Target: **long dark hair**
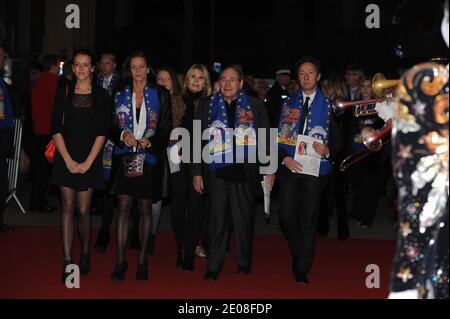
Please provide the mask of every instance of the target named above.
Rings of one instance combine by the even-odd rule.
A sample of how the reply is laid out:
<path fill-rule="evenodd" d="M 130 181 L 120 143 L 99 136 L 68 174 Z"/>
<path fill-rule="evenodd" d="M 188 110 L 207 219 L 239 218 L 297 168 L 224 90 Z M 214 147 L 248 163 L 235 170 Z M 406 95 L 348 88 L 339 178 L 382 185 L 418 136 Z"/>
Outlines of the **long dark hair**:
<path fill-rule="evenodd" d="M 76 49 L 73 54 L 72 61 L 75 61 L 75 59 L 78 55 L 82 55 L 89 56 L 91 60 L 91 65 L 95 67 L 95 62 L 93 54 L 88 50 L 86 49 Z"/>
<path fill-rule="evenodd" d="M 157 69 L 156 76 L 157 76 L 159 72 L 164 71 L 168 72 L 170 75 L 173 85 L 173 95 L 176 96 L 181 94 L 181 85 L 179 81 L 178 76 L 174 69 L 172 67 L 168 66 L 163 66 Z"/>
<path fill-rule="evenodd" d="M 133 80 L 132 78 L 131 67 L 131 61 L 133 58 L 140 57 L 144 59 L 150 71 L 148 75 L 147 76 L 147 81 L 153 84 L 155 84 L 155 75 L 153 69 L 150 64 L 149 59 L 145 52 L 141 50 L 137 50 L 137 51 L 132 52 L 125 60 L 122 67 L 123 79 L 124 84 L 127 85 L 132 84 Z"/>

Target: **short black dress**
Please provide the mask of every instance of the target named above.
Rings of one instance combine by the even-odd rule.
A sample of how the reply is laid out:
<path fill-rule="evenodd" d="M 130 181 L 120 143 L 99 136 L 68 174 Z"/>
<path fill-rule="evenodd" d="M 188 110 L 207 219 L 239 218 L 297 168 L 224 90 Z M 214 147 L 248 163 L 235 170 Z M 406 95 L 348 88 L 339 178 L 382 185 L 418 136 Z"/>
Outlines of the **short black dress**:
<path fill-rule="evenodd" d="M 60 133 L 63 135 L 66 147 L 73 160 L 79 163 L 84 162 L 88 156 L 97 137 L 97 136 L 107 136 L 111 121 L 111 103 L 107 91 L 101 88 L 93 88 L 92 93 L 87 95 L 73 94 L 69 94 L 65 103 L 65 88 L 58 88 L 55 99 L 55 105 L 52 118 L 52 134 Z M 97 189 L 104 189 L 105 185 L 103 174 L 102 151 L 100 151 L 88 171 L 84 174 L 74 174 L 70 173 L 63 159 L 56 149 L 53 171 L 51 179 L 51 183 L 55 185 L 64 186 L 68 187 L 77 191 L 86 191 L 90 188 Z"/>
<path fill-rule="evenodd" d="M 144 164 L 143 171 L 143 175 L 139 177 L 132 177 L 134 178 L 125 177 L 123 170 L 122 156 L 119 170 L 116 179 L 116 193 L 119 195 L 127 195 L 132 197 L 136 199 L 152 199 L 152 165 L 146 162 Z"/>
<path fill-rule="evenodd" d="M 150 199 L 154 198 L 152 191 L 152 179 L 154 171 L 152 166 L 148 162 L 144 162 L 143 175 L 139 177 L 125 177 L 124 170 L 123 157 L 127 155 L 120 156 L 120 168 L 116 178 L 117 184 L 117 195 L 126 195 L 131 196 L 136 199 Z M 136 116 L 138 122 L 140 115 L 140 109 L 136 109 L 137 113 Z"/>

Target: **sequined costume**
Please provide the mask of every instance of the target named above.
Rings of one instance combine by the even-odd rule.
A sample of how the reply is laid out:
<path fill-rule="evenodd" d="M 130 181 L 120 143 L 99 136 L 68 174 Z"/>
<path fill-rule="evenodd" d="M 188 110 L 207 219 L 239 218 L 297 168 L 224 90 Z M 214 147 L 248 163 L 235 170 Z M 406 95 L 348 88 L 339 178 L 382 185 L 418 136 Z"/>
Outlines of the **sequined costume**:
<path fill-rule="evenodd" d="M 392 156 L 394 176 L 398 187 L 399 229 L 397 248 L 391 283 L 391 293 L 410 291 L 415 292 L 417 298 L 448 298 L 448 286 L 449 282 L 448 271 L 449 263 L 448 258 L 449 246 L 448 223 L 449 169 L 448 165 L 449 155 L 449 101 L 448 68 L 433 63 L 426 63 L 414 67 L 403 76 L 398 87 L 396 111 L 392 132 L 393 140 Z"/>

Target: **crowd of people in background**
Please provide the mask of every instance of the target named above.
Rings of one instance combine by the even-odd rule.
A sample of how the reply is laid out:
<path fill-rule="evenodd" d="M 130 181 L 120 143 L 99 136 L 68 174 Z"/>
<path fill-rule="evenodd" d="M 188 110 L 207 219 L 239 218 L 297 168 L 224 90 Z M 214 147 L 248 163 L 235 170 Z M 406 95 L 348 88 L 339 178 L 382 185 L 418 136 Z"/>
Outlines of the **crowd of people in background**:
<path fill-rule="evenodd" d="M 9 188 L 7 160 L 18 154 L 13 145 L 15 116 L 24 121 L 21 160 L 31 158 L 27 179 L 31 182 L 29 209 L 38 213 L 48 213 L 59 208 L 51 206 L 48 197 L 51 184 L 58 187 L 61 204 L 61 240 L 63 251 L 62 282 L 66 284 L 71 274 L 69 265 L 78 264 L 81 276 L 90 274 L 92 248 L 105 254 L 110 241 L 111 226 L 116 214 L 116 261 L 110 277 L 113 282 L 124 282 L 128 268 L 126 247 L 139 250 L 135 280 L 148 280 L 148 256 L 153 254 L 164 200 L 169 200 L 177 249 L 173 254 L 176 265 L 184 271 L 194 271 L 196 257 L 207 258 L 204 280 L 218 281 L 233 237 L 238 275 L 251 275 L 256 205 L 263 194 L 263 187 L 269 189 L 278 203 L 279 226 L 286 239 L 292 259 L 291 270 L 295 283 L 308 285 L 316 251 L 316 238 L 328 236 L 330 215 L 337 215 L 337 240 L 346 241 L 350 238 L 349 219 L 356 219 L 362 232 L 373 226 L 380 197 L 386 194 L 388 181 L 392 176 L 398 189 L 393 217 L 398 219 L 397 247 L 392 270 L 389 298 L 448 299 L 448 196 L 449 192 L 448 173 L 449 67 L 445 58 L 414 66 L 397 81 L 395 107 L 383 88 L 383 100 L 373 101 L 375 96 L 373 79 L 360 64 L 348 65 L 342 74 L 331 74 L 325 78 L 320 61 L 312 57 L 302 57 L 295 66 L 274 70 L 275 80 L 257 79 L 240 65 L 230 65 L 212 75 L 204 64 L 193 64 L 185 75 L 168 66 L 153 69 L 149 57 L 142 51 L 131 52 L 120 68 L 114 52 L 102 52 L 98 64 L 88 50 L 76 50 L 71 60 L 65 61 L 63 68 L 56 55 L 46 55 L 29 65 L 29 80 L 19 101 L 13 101 L 7 83 L 0 77 L 0 233 L 15 232 L 13 228 L 5 225 L 3 217 Z M 181 139 L 172 131 L 179 128 L 190 133 L 191 145 L 196 144 L 194 132 L 198 123 L 201 131 L 210 133 L 209 139 L 199 142 L 206 152 L 178 149 Z M 387 127 L 392 129 L 392 148 L 383 147 L 367 152 L 364 139 Z M 307 173 L 297 155 L 304 155 L 305 144 L 296 143 L 302 139 L 313 140 L 308 146 L 315 151 L 315 174 Z M 263 162 L 249 160 L 257 148 L 277 154 L 278 166 L 272 170 Z M 91 212 L 101 212 L 101 226 L 95 245 L 91 244 Z M 445 43 L 449 46 L 449 12 L 446 0 L 441 30 Z M 366 150 L 365 157 L 344 171 L 341 166 L 350 155 Z M 80 235 L 81 253 L 75 262 L 72 250 L 75 228 Z M 367 106 L 368 114 L 359 117 L 352 108 L 357 104 Z M 0 75 L 5 65 L 6 50 L 0 46 Z M 269 132 L 277 131 L 277 140 L 263 139 Z M 173 165 L 172 156 L 183 159 L 178 165 Z"/>
<path fill-rule="evenodd" d="M 348 219 L 357 219 L 362 229 L 370 228 L 374 220 L 379 198 L 386 194 L 386 185 L 391 174 L 386 168 L 390 155 L 383 149 L 355 166 L 349 173 L 340 171 L 339 165 L 347 155 L 364 148 L 360 132 L 369 129 L 373 132 L 385 124 L 375 115 L 357 119 L 351 110 L 336 112 L 331 105 L 334 100 L 365 100 L 373 98 L 371 78 L 361 65 L 349 65 L 343 74 L 323 78 L 320 62 L 312 58 L 302 59 L 294 68 L 282 67 L 274 71 L 275 81 L 255 78 L 239 65 L 228 66 L 219 74 L 211 74 L 205 65 L 193 64 L 184 75 L 167 65 L 153 69 L 144 52 L 134 52 L 125 60 L 121 70 L 114 52 L 102 52 L 97 63 L 88 51 L 80 50 L 60 68 L 60 60 L 54 55 L 44 55 L 40 62 L 30 63 L 29 80 L 21 100 L 21 115 L 24 119 L 23 151 L 32 161 L 27 175 L 31 185 L 29 210 L 44 213 L 56 210 L 48 201 L 50 186 L 56 185 L 60 187 L 64 256 L 63 282 L 67 277 L 66 266 L 74 262 L 71 251 L 74 229 L 74 213 L 78 212 L 78 229 L 81 235 L 82 251 L 79 262 L 82 276 L 89 272 L 91 245 L 98 251 L 106 252 L 110 239 L 110 228 L 116 212 L 117 262 L 111 275 L 112 281 L 123 281 L 128 267 L 125 255 L 127 246 L 140 251 L 136 279 L 145 280 L 148 275 L 147 256 L 153 253 L 163 202 L 170 202 L 173 228 L 177 245 L 176 266 L 186 271 L 194 270 L 196 257 L 207 257 L 209 267 L 204 277 L 208 280 L 217 280 L 233 235 L 236 243 L 238 271 L 242 275 L 251 274 L 251 264 L 255 201 L 261 193 L 260 176 L 251 165 L 242 164 L 220 167 L 182 163 L 176 172 L 170 172 L 166 150 L 178 142 L 169 138 L 172 128 L 184 128 L 192 133 L 194 119 L 202 121 L 202 129 L 211 128 L 214 121 L 209 114 L 216 114 L 216 120 L 231 126 L 247 124 L 255 128 L 283 128 L 285 114 L 299 109 L 301 116 L 294 120 L 297 131 L 309 135 L 316 127 L 324 128 L 323 144 L 314 146 L 322 157 L 319 179 L 296 173 L 299 169 L 288 147 L 279 146 L 279 167 L 276 175 L 269 175 L 273 196 L 280 201 L 280 225 L 292 253 L 292 270 L 296 282 L 307 284 L 314 257 L 316 236 L 325 237 L 329 231 L 329 218 L 336 213 L 338 224 L 338 239 L 344 241 L 350 238 Z M 143 169 L 139 178 L 128 178 L 125 157 L 132 153 L 144 155 Z M 94 245 L 90 241 L 91 213 L 101 214 L 101 227 Z M 58 149 L 52 166 L 44 156 L 47 144 L 53 139 Z M 0 219 L 1 231 L 14 231 Z M 238 117 L 242 110 L 246 109 L 247 118 Z"/>

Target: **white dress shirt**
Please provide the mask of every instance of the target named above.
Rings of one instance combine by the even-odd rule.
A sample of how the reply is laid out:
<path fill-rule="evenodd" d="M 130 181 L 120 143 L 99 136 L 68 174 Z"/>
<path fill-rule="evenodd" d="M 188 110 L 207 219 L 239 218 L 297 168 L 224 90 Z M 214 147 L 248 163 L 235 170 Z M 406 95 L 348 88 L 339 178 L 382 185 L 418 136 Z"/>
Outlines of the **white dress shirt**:
<path fill-rule="evenodd" d="M 104 77 L 104 79 L 102 85 L 104 89 L 108 89 L 108 87 L 112 79 L 113 75 L 112 73 L 108 78 Z"/>
<path fill-rule="evenodd" d="M 142 103 L 140 109 L 139 122 L 137 122 L 136 101 L 136 95 L 134 92 L 133 95 L 132 100 L 133 112 L 135 115 L 133 118 L 133 134 L 137 140 L 141 139 L 143 138 L 146 127 L 147 122 L 146 119 L 147 117 L 145 103 L 145 99 L 142 100 Z"/>
<path fill-rule="evenodd" d="M 302 90 L 303 98 L 303 103 L 307 102 L 306 101 L 306 98 L 309 97 L 309 101 L 308 110 L 309 111 L 314 101 L 314 100 L 317 90 L 314 91 L 314 92 L 308 95 L 303 91 Z M 305 123 L 302 134 L 304 135 L 307 127 L 308 115 L 308 113 L 304 115 L 306 116 L 305 120 Z"/>
<path fill-rule="evenodd" d="M 147 117 L 145 103 L 145 99 L 143 99 L 140 110 L 139 121 L 140 122 L 137 122 L 136 109 L 136 95 L 134 92 L 132 98 L 133 118 L 133 132 L 132 132 L 136 140 L 139 140 L 143 138 L 145 131 L 147 123 Z M 131 131 L 127 129 L 126 129 L 121 133 L 120 140 L 123 141 L 123 134 L 127 131 Z M 135 150 L 135 148 L 132 149 Z"/>
<path fill-rule="evenodd" d="M 355 101 L 357 92 L 358 91 L 358 87 L 354 88 L 350 88 L 350 99 L 351 101 Z"/>

